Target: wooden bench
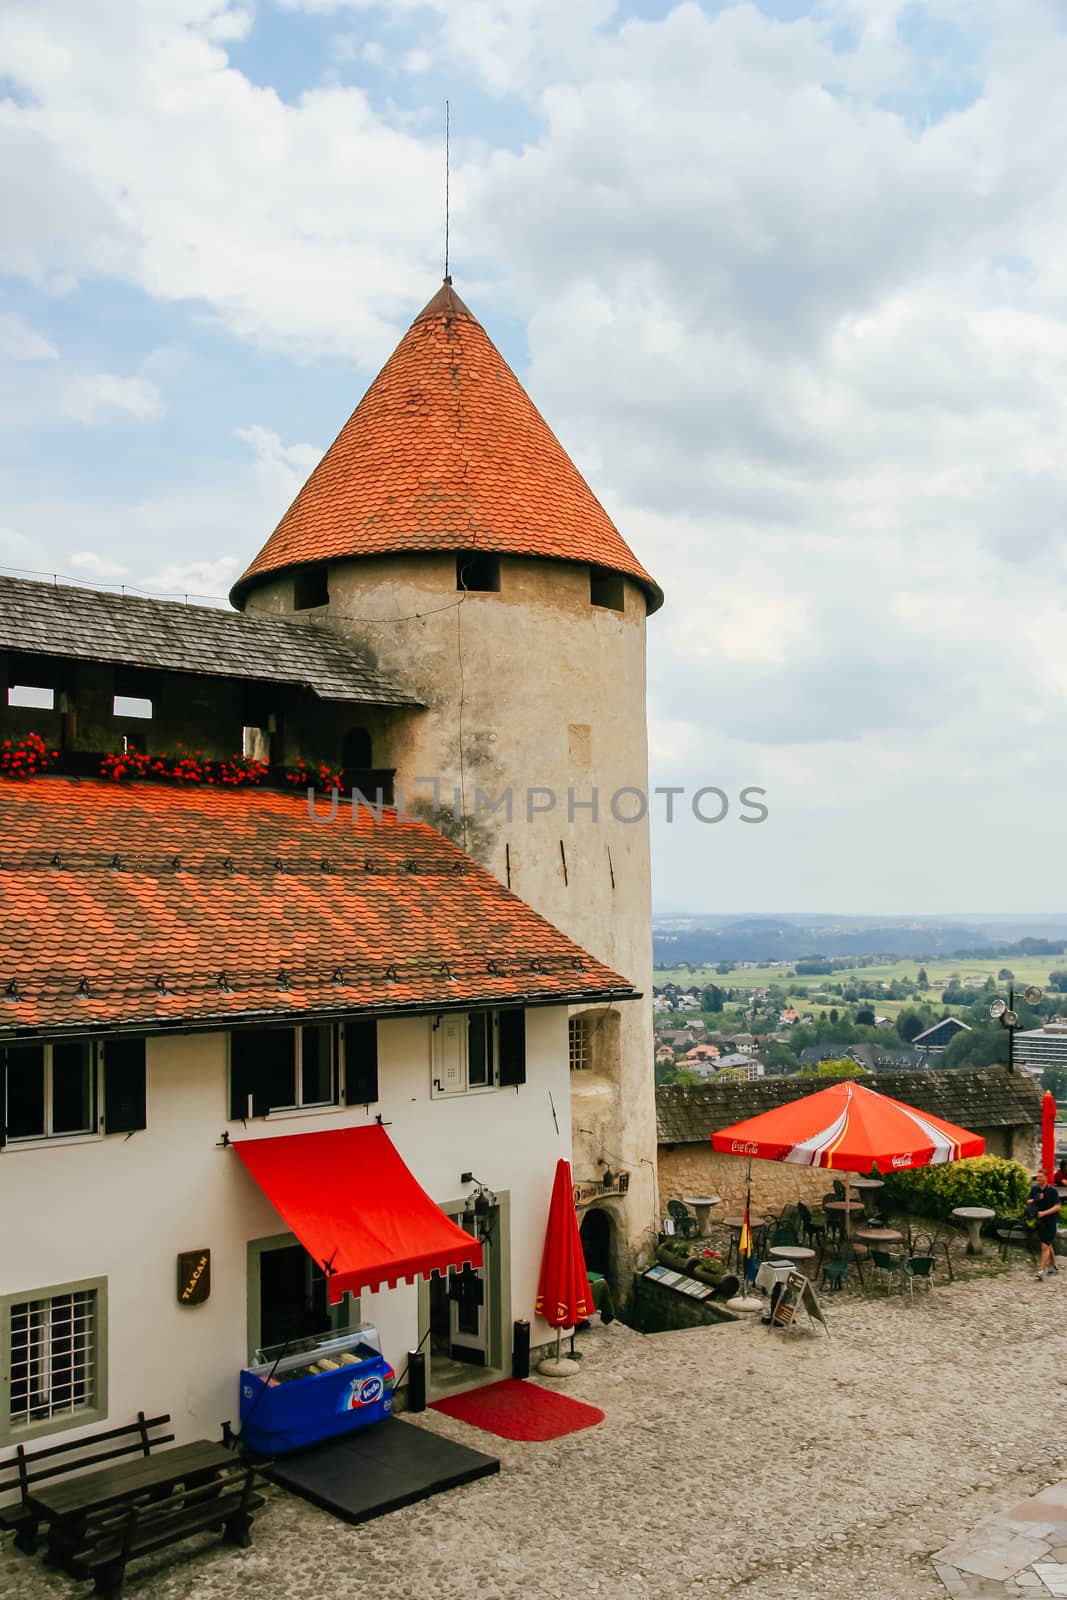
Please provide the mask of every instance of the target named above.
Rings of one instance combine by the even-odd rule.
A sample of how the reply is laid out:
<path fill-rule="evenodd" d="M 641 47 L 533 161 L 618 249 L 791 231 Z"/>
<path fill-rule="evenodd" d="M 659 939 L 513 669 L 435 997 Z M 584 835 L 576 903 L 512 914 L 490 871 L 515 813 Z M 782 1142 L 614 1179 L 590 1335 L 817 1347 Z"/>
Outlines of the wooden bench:
<path fill-rule="evenodd" d="M 63 1475 L 76 1472 L 122 1456 L 137 1455 L 149 1456 L 153 1448 L 172 1443 L 176 1435 L 154 1432 L 172 1422 L 169 1414 L 148 1418 L 140 1411 L 136 1422 L 31 1451 L 20 1444 L 12 1455 L 0 1459 L 0 1495 L 18 1490 L 21 1498 L 16 1504 L 0 1509 L 0 1528 L 14 1529 L 16 1546 L 30 1555 L 36 1550 L 39 1519 L 26 1502 L 33 1486 Z M 2 1475 L 14 1468 L 13 1476 Z"/>
<path fill-rule="evenodd" d="M 74 1578 L 94 1578 L 96 1594 L 109 1597 L 120 1593 L 129 1560 L 158 1551 L 204 1530 L 220 1531 L 226 1541 L 245 1549 L 251 1544 L 252 1515 L 264 1504 L 264 1497 L 256 1491 L 257 1468 L 234 1461 L 207 1482 L 179 1489 L 160 1499 L 142 1498 L 128 1504 L 107 1506 L 88 1515 L 78 1544 L 64 1564 Z"/>

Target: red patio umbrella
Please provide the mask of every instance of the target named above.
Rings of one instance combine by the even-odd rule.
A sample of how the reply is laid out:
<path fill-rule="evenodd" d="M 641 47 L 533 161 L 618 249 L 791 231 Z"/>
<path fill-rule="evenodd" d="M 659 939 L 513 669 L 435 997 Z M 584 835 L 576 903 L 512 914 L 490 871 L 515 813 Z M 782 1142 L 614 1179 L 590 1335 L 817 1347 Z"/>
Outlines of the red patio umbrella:
<path fill-rule="evenodd" d="M 594 1308 L 580 1237 L 569 1163 L 561 1157 L 557 1165 L 547 1222 L 542 1264 L 535 1310 L 557 1329 L 555 1364 L 563 1370 L 576 1370 L 571 1363 L 559 1361 L 562 1330 L 588 1318 Z"/>
<path fill-rule="evenodd" d="M 983 1137 L 849 1080 L 839 1080 L 824 1089 L 712 1134 L 714 1150 L 768 1160 L 840 1170 L 847 1173 L 865 1173 L 875 1166 L 882 1172 L 942 1163 L 982 1154 L 985 1147 Z"/>
<path fill-rule="evenodd" d="M 1042 1108 L 1041 1165 L 1050 1184 L 1056 1168 L 1055 1157 L 1055 1134 L 1056 1104 L 1052 1091 L 1046 1090 L 1043 1097 Z"/>

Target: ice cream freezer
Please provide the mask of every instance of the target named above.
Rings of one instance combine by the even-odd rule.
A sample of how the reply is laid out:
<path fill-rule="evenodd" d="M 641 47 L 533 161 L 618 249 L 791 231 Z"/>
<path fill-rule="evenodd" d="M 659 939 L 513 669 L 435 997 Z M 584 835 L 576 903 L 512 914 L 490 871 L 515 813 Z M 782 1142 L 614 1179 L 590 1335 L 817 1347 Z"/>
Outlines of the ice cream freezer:
<path fill-rule="evenodd" d="M 334 1330 L 312 1339 L 255 1351 L 253 1362 L 240 1373 L 241 1443 L 262 1455 L 275 1456 L 386 1419 L 391 1413 L 395 1373 L 382 1354 L 378 1330 L 368 1323 L 342 1330 Z"/>

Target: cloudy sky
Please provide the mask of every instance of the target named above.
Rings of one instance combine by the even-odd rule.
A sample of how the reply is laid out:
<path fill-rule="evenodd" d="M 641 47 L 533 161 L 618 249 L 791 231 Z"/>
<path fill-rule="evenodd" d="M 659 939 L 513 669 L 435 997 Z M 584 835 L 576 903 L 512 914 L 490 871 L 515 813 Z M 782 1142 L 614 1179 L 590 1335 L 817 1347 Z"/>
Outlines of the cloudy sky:
<path fill-rule="evenodd" d="M 656 901 L 661 910 L 1054 911 L 1065 901 L 1067 397 L 1067 9 L 1062 0 L 763 0 L 763 4 L 616 0 L 3 0 L 0 32 L 0 565 L 216 597 L 253 554 L 441 274 L 443 100 L 453 102 L 452 261 L 456 282 L 668 596 L 649 628 L 653 782 L 766 788 L 769 820 L 656 828 Z"/>

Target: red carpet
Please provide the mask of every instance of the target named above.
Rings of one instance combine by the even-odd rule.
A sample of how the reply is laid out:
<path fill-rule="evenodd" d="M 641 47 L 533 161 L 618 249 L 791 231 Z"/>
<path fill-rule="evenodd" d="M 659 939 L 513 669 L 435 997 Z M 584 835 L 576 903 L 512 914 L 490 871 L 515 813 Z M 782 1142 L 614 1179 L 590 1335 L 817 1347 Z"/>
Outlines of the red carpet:
<path fill-rule="evenodd" d="M 604 1413 L 598 1408 L 524 1380 L 506 1379 L 460 1395 L 432 1402 L 431 1408 L 503 1438 L 527 1441 L 544 1441 L 556 1438 L 596 1425 L 604 1419 Z"/>

